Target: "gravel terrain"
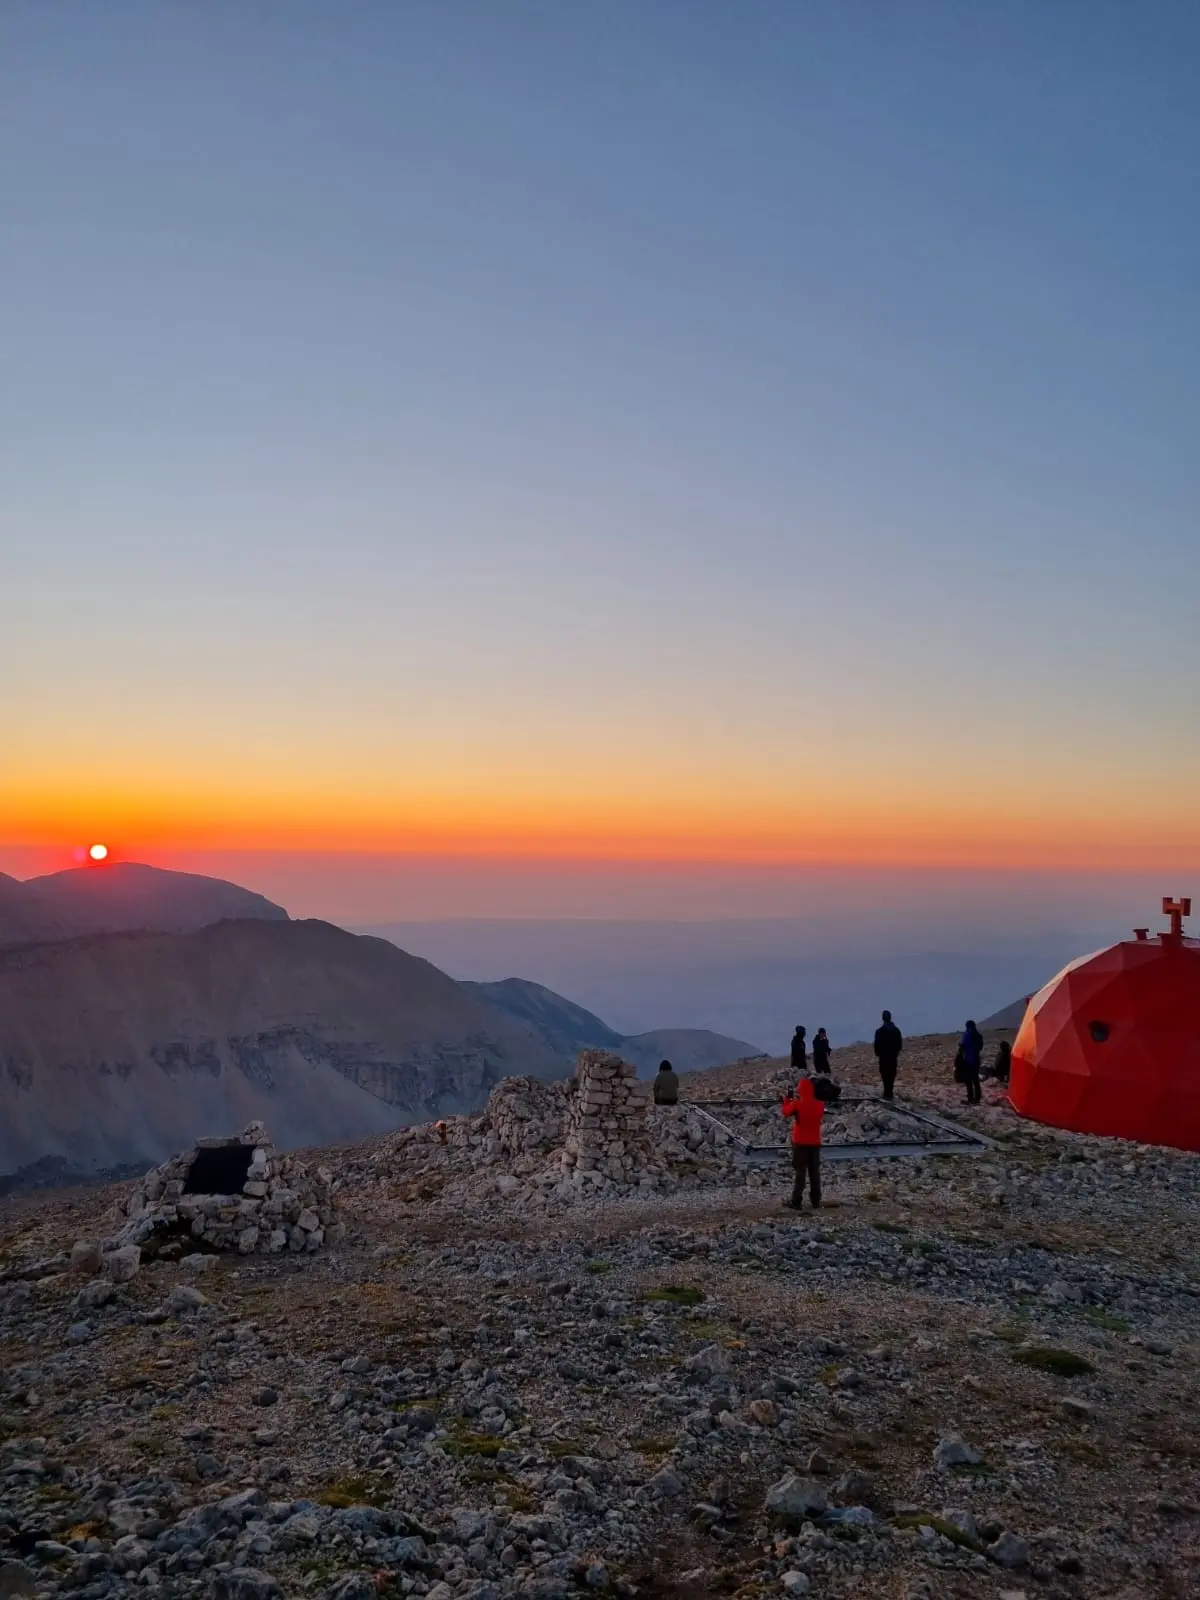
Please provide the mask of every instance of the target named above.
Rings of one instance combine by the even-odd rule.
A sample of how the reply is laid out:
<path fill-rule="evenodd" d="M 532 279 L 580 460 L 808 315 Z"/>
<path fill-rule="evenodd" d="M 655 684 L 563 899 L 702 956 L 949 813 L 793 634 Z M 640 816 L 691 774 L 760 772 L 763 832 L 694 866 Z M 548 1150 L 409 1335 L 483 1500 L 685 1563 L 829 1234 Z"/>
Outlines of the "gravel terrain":
<path fill-rule="evenodd" d="M 117 1284 L 71 1247 L 108 1234 L 120 1188 L 13 1196 L 0 1205 L 0 1596 L 194 1596 L 212 1600 L 418 1595 L 444 1600 L 600 1595 L 739 1596 L 1185 1597 L 1200 1593 L 1200 1446 L 1196 1434 L 1200 1156 L 1059 1134 L 1017 1121 L 992 1088 L 969 1114 L 949 1079 L 951 1040 L 910 1040 L 898 1085 L 899 1100 L 947 1114 L 999 1142 L 983 1155 L 829 1164 L 822 1212 L 787 1212 L 788 1168 L 743 1171 L 718 1147 L 688 1143 L 694 1112 L 659 1113 L 665 1163 L 641 1182 L 564 1191 L 531 1155 L 512 1162 L 485 1148 L 485 1121 L 321 1152 L 336 1175 L 344 1239 L 317 1254 L 157 1260 Z M 763 1096 L 790 1078 L 784 1063 L 757 1061 L 684 1079 L 686 1097 Z M 871 1088 L 870 1052 L 854 1046 L 833 1059 L 848 1092 Z"/>

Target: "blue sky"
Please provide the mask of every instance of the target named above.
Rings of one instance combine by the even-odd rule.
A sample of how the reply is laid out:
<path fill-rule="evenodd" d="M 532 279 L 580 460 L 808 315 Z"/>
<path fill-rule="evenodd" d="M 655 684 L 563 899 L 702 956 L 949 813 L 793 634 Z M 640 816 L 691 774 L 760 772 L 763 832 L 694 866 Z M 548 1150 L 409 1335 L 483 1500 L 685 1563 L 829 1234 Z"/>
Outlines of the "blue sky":
<path fill-rule="evenodd" d="M 486 832 L 485 796 L 536 834 L 548 815 L 574 818 L 581 852 L 616 818 L 628 837 L 660 838 L 687 796 L 697 840 L 778 838 L 790 813 L 864 807 L 863 839 L 896 822 L 896 858 L 920 853 L 903 822 L 958 794 L 967 842 L 1004 829 L 1046 861 L 1077 824 L 1100 855 L 1200 860 L 1186 793 L 1200 775 L 1194 690 L 1200 666 L 1198 12 L 1188 5 L 367 4 L 113 4 L 9 4 L 0 18 L 0 184 L 4 196 L 0 501 L 5 557 L 6 838 L 33 841 L 40 794 L 77 792 L 137 841 L 144 794 L 196 844 L 182 796 L 199 783 L 209 812 L 296 816 L 323 845 L 367 794 L 372 845 L 410 846 L 422 817 L 453 813 L 464 841 Z"/>

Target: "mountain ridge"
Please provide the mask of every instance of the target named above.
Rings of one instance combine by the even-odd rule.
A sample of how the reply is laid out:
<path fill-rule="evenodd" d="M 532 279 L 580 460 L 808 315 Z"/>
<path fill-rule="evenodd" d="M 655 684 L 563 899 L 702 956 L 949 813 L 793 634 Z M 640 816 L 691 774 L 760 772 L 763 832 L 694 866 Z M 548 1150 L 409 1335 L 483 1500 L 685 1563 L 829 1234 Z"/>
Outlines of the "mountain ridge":
<path fill-rule="evenodd" d="M 22 881 L 0 874 L 0 946 L 76 938 L 88 935 L 144 930 L 183 933 L 226 919 L 289 920 L 287 911 L 262 895 L 222 879 L 167 870 L 131 861 L 67 870 Z"/>

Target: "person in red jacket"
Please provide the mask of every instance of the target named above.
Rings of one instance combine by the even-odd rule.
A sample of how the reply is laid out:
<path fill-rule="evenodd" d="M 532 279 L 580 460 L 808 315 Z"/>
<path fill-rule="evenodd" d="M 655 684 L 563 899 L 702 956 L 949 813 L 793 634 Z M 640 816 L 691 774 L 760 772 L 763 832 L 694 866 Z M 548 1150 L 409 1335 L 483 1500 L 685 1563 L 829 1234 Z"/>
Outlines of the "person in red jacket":
<path fill-rule="evenodd" d="M 794 1096 L 783 1099 L 781 1107 L 782 1115 L 792 1120 L 791 1142 L 794 1177 L 793 1193 L 789 1205 L 792 1209 L 801 1210 L 806 1179 L 808 1183 L 812 1206 L 817 1209 L 821 1203 L 820 1161 L 821 1124 L 825 1108 L 823 1102 L 816 1097 L 812 1080 L 801 1077 Z"/>

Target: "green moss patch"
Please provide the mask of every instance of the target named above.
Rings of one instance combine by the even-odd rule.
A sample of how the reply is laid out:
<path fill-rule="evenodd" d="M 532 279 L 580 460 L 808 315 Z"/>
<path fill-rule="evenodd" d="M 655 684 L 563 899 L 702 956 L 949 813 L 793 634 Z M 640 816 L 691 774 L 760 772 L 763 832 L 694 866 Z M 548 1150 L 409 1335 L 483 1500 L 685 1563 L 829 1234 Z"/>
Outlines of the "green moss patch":
<path fill-rule="evenodd" d="M 1091 1362 L 1075 1352 L 1061 1348 L 1046 1346 L 1031 1346 L 1014 1349 L 1012 1359 L 1022 1365 L 1060 1377 L 1071 1377 L 1084 1375 L 1095 1370 Z"/>
<path fill-rule="evenodd" d="M 706 1301 L 706 1293 L 698 1287 L 688 1285 L 668 1284 L 644 1292 L 641 1298 L 646 1302 L 671 1304 L 679 1306 L 694 1307 Z"/>

